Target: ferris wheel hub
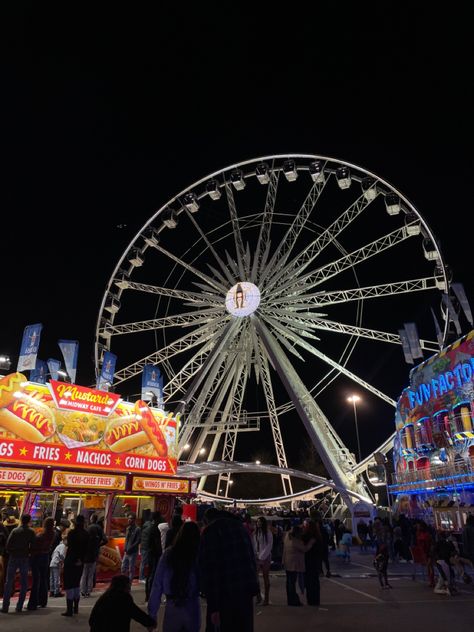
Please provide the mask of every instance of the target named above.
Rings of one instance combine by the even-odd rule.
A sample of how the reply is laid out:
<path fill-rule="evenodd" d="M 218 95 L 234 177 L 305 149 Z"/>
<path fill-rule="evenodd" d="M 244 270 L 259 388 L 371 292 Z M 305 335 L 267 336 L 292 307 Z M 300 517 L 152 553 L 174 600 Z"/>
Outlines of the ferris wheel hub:
<path fill-rule="evenodd" d="M 257 310 L 261 297 L 259 289 L 253 283 L 247 282 L 239 282 L 232 287 L 227 293 L 225 303 L 227 311 L 232 315 L 238 317 L 243 317 L 248 316 Z"/>

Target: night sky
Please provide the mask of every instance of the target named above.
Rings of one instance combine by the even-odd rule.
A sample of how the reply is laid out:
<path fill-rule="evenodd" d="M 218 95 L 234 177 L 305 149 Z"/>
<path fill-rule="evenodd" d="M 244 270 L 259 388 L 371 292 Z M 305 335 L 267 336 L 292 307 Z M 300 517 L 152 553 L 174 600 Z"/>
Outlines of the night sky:
<path fill-rule="evenodd" d="M 174 194 L 209 173 L 245 159 L 276 153 L 314 153 L 352 162 L 378 174 L 406 195 L 422 214 L 437 237 L 455 280 L 463 283 L 470 300 L 474 301 L 474 285 L 470 266 L 471 238 L 466 226 L 472 214 L 472 23 L 458 6 L 456 15 L 436 14 L 433 6 L 402 11 L 396 3 L 381 3 L 370 12 L 344 3 L 291 4 L 277 11 L 272 4 L 249 7 L 193 4 L 158 11 L 152 3 L 99 9 L 94 5 L 71 6 L 18 2 L 1 9 L 2 39 L 9 51 L 2 59 L 2 287 L 0 353 L 10 354 L 15 367 L 24 326 L 41 321 L 44 326 L 39 358 L 61 357 L 56 340 L 63 338 L 80 340 L 78 383 L 90 384 L 94 381 L 93 342 L 97 315 L 107 281 L 128 242 L 153 213 Z M 363 443 L 372 449 L 387 436 L 387 418 Z M 342 411 L 338 423 L 352 423 L 351 411 Z M 400 350 L 396 370 L 409 372 Z M 400 318 L 416 321 L 416 304 L 411 313 Z M 346 439 L 355 450 L 353 434 Z"/>

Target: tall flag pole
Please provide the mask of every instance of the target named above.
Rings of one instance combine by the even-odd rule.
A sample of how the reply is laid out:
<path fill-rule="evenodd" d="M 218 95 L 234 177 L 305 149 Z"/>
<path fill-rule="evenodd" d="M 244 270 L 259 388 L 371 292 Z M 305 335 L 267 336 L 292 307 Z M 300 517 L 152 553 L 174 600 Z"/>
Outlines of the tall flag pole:
<path fill-rule="evenodd" d="M 36 366 L 36 362 L 40 341 L 41 333 L 43 325 L 39 322 L 38 324 L 28 325 L 24 330 L 19 359 L 17 367 L 17 371 L 28 370 L 34 370 Z"/>
<path fill-rule="evenodd" d="M 78 348 L 79 344 L 78 341 L 70 340 L 59 340 L 58 343 L 64 358 L 66 371 L 72 383 L 74 383 L 76 378 L 77 365 L 78 353 Z"/>
<path fill-rule="evenodd" d="M 109 351 L 106 351 L 104 354 L 101 371 L 101 373 L 97 382 L 97 389 L 99 390 L 108 391 L 112 385 L 115 371 L 117 356 Z"/>
<path fill-rule="evenodd" d="M 463 285 L 460 283 L 454 283 L 450 285 L 454 292 L 465 315 L 470 325 L 473 326 L 473 316 L 471 311 L 469 302 L 466 295 Z"/>
<path fill-rule="evenodd" d="M 144 368 L 142 375 L 142 390 L 141 397 L 143 401 L 148 401 L 160 408 L 163 408 L 163 378 L 157 365 L 147 364 Z"/>

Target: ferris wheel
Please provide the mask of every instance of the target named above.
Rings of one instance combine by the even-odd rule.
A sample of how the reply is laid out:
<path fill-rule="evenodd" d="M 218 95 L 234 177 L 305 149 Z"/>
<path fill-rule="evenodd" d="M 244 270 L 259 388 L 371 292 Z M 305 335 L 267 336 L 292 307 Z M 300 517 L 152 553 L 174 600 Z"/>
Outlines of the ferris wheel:
<path fill-rule="evenodd" d="M 339 160 L 315 155 L 270 155 L 232 165 L 194 183 L 164 204 L 137 233 L 117 263 L 104 294 L 97 323 L 95 353 L 98 368 L 105 348 L 117 354 L 120 367 L 114 381 L 122 392 L 138 391 L 144 365 L 159 364 L 165 377 L 164 407 L 184 413 L 179 444 L 181 459 L 194 464 L 205 449 L 207 461 L 226 463 L 248 459 L 245 446 L 271 445 L 285 496 L 293 494 L 291 470 L 299 465 L 289 456 L 287 446 L 312 441 L 335 488 L 367 496 L 367 487 L 360 475 L 372 453 L 358 460 L 347 447 L 346 428 L 334 413 L 334 402 L 348 387 L 386 406 L 387 440 L 377 450 L 389 449 L 395 397 L 402 388 L 394 366 L 405 368 L 399 330 L 405 320 L 417 320 L 421 348 L 429 354 L 436 353 L 430 309 L 440 307 L 441 294 L 448 291 L 448 279 L 441 251 L 429 227 L 411 202 L 390 184 L 364 168 Z M 230 467 L 217 469 L 216 495 L 230 497 Z"/>

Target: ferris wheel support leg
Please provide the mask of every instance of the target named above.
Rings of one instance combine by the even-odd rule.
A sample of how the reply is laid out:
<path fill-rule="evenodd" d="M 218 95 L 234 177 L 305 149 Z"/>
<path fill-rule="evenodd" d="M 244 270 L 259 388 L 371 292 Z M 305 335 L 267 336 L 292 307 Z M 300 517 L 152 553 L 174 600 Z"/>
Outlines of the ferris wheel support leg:
<path fill-rule="evenodd" d="M 304 385 L 275 338 L 259 318 L 253 317 L 257 329 L 260 336 L 266 352 L 279 376 L 301 419 L 312 442 L 321 458 L 326 469 L 337 487 L 343 490 L 350 490 L 355 491 L 357 487 L 357 482 L 349 467 L 344 468 L 344 463 L 340 464 L 337 457 L 339 448 L 332 439 L 331 435 L 327 431 L 325 416 Z M 352 512 L 354 502 L 348 493 L 341 492 L 347 507 Z M 371 502 L 367 492 L 367 502 Z"/>

